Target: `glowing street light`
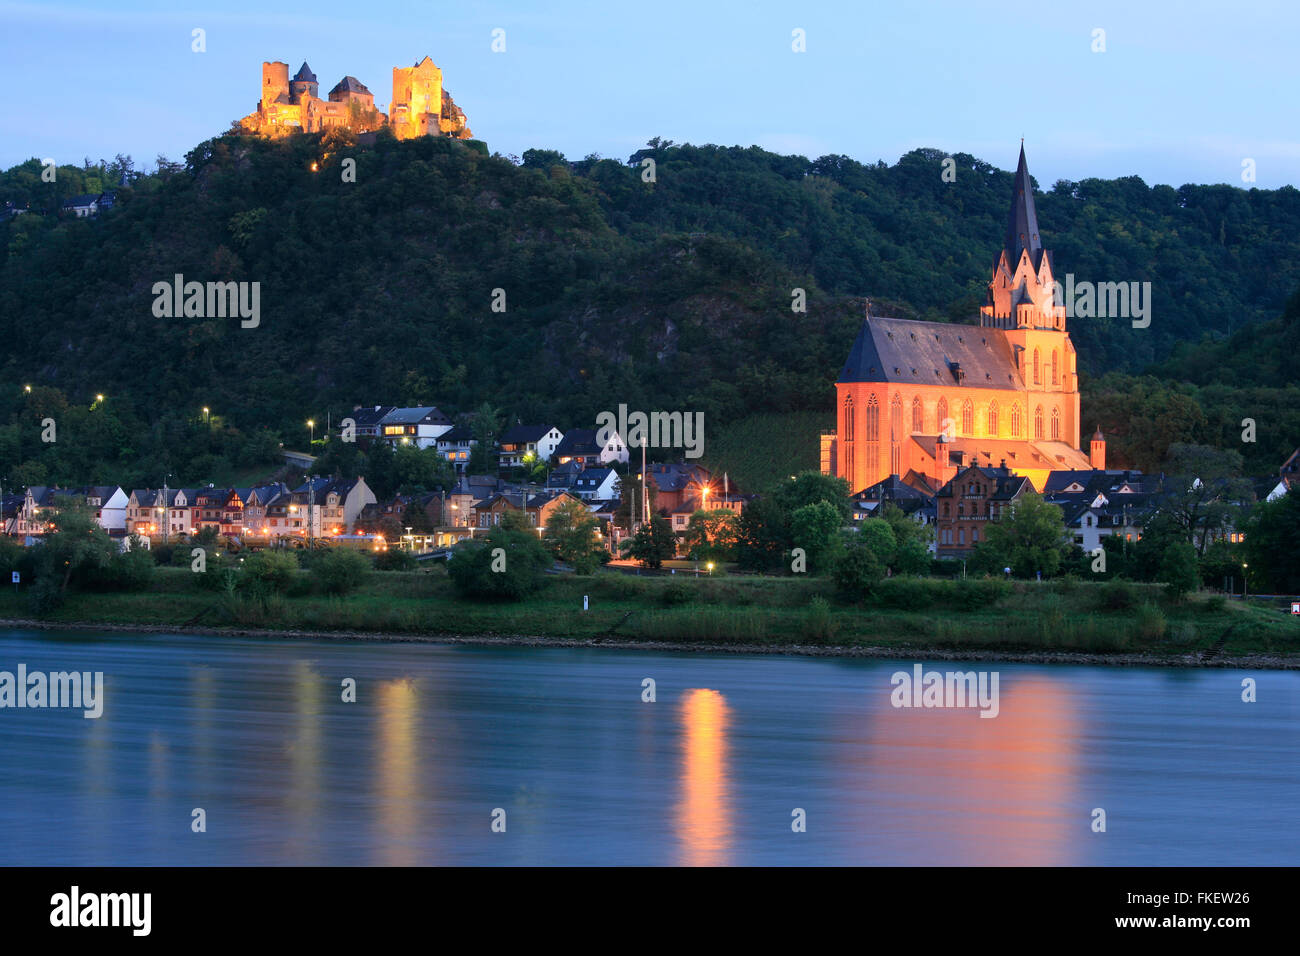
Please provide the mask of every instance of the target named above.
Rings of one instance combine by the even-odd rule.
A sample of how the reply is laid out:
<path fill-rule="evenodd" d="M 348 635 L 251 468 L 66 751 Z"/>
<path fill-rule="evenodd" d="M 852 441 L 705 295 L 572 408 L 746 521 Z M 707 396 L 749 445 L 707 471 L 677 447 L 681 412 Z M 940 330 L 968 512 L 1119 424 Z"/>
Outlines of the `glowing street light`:
<path fill-rule="evenodd" d="M 204 406 L 202 410 L 204 417 L 205 423 L 209 422 L 210 415 L 210 411 L 209 407 Z"/>
<path fill-rule="evenodd" d="M 25 385 L 24 388 L 25 393 L 29 393 L 29 395 L 32 391 L 32 387 L 29 385 Z"/>
<path fill-rule="evenodd" d="M 314 443 L 314 420 L 307 420 L 306 424 L 309 428 L 310 432 L 310 443 Z"/>

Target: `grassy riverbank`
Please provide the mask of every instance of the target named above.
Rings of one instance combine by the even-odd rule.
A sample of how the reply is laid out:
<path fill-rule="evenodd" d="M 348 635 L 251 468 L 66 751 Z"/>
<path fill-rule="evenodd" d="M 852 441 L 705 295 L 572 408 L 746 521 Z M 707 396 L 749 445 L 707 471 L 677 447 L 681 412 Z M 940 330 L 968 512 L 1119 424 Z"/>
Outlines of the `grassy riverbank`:
<path fill-rule="evenodd" d="M 1138 654 L 1172 659 L 1212 651 L 1217 659 L 1258 654 L 1300 662 L 1300 622 L 1276 609 L 1203 596 L 1169 603 L 1154 586 L 1064 581 L 1047 583 L 899 578 L 884 582 L 861 606 L 838 603 L 830 582 L 812 578 L 748 578 L 638 577 L 605 571 L 589 578 L 556 577 L 538 594 L 520 603 L 484 603 L 457 597 L 444 573 L 373 573 L 355 593 L 343 598 L 314 593 L 306 573 L 287 594 L 264 600 L 199 590 L 188 570 L 160 568 L 149 591 L 137 593 L 73 593 L 47 623 L 227 627 L 250 629 L 463 636 L 484 635 L 764 647 L 795 644 L 834 647 L 928 648 L 957 651 L 1069 652 L 1114 655 Z M 31 617 L 23 594 L 0 593 L 0 617 L 16 620 Z M 582 611 L 583 595 L 590 596 L 590 611 Z"/>

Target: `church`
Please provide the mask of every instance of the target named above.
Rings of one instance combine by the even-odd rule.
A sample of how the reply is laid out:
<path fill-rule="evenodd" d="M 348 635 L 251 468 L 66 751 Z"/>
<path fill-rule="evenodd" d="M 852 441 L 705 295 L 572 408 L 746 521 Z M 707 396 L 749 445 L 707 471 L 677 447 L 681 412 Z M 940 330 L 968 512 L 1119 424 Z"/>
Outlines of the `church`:
<path fill-rule="evenodd" d="M 1041 492 L 1051 471 L 1105 469 L 1105 444 L 1099 432 L 1093 436 L 1088 455 L 1080 450 L 1080 403 L 1075 351 L 1067 332 L 1065 307 L 1056 303 L 1052 256 L 1043 246 L 1038 226 L 1032 187 L 1022 143 L 1004 244 L 994 259 L 986 303 L 980 310 L 978 325 L 902 320 L 867 314 L 836 383 L 836 430 L 821 435 L 821 472 L 844 478 L 854 494 L 892 476 L 932 494 L 967 466 L 1001 467 L 1028 479 Z"/>

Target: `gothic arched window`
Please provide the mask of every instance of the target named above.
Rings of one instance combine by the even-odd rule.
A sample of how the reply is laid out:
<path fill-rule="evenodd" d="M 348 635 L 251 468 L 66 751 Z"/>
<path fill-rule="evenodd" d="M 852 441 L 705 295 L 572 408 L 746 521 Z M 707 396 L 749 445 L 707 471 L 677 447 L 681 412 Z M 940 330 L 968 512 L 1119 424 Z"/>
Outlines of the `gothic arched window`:
<path fill-rule="evenodd" d="M 865 441 L 870 442 L 877 442 L 879 438 L 879 408 L 876 396 L 872 394 L 868 399 L 865 422 Z"/>
<path fill-rule="evenodd" d="M 940 398 L 937 407 L 937 428 L 939 432 L 944 433 L 948 432 L 947 422 L 949 418 L 946 398 Z"/>
<path fill-rule="evenodd" d="M 1013 404 L 1011 412 L 1011 435 L 1015 438 L 1019 438 L 1021 434 L 1021 411 L 1018 404 Z"/>
<path fill-rule="evenodd" d="M 912 431 L 915 433 L 923 432 L 923 407 L 921 399 L 918 396 L 913 398 L 912 407 Z"/>
<path fill-rule="evenodd" d="M 1052 440 L 1060 440 L 1060 414 L 1059 409 L 1053 407 L 1051 414 L 1051 436 Z"/>
<path fill-rule="evenodd" d="M 845 441 L 850 442 L 854 440 L 854 404 L 852 396 L 848 394 L 844 401 L 844 413 L 842 433 Z"/>
<path fill-rule="evenodd" d="M 1033 353 L 1032 374 L 1032 380 L 1034 385 L 1041 385 L 1040 359 L 1040 351 L 1036 348 Z"/>
<path fill-rule="evenodd" d="M 966 436 L 972 436 L 974 432 L 974 413 L 972 404 L 968 399 L 963 403 L 962 410 L 962 433 Z"/>
<path fill-rule="evenodd" d="M 990 402 L 988 410 L 988 433 L 990 437 L 997 437 L 999 428 L 999 409 L 997 401 Z"/>
<path fill-rule="evenodd" d="M 1054 386 L 1058 384 L 1058 352 L 1054 349 L 1051 356 L 1051 384 Z"/>
<path fill-rule="evenodd" d="M 1043 436 L 1043 428 L 1044 424 L 1043 415 L 1043 407 L 1040 405 L 1035 408 L 1034 423 L 1034 436 L 1035 440 L 1042 440 Z"/>
<path fill-rule="evenodd" d="M 891 440 L 898 441 L 903 437 L 903 408 L 901 396 L 896 392 L 891 402 Z"/>

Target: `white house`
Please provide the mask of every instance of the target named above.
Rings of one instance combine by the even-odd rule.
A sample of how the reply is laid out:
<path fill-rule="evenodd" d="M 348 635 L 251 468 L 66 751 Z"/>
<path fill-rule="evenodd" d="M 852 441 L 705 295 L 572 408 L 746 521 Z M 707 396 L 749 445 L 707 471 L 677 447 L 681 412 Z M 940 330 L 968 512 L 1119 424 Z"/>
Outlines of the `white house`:
<path fill-rule="evenodd" d="M 435 445 L 438 438 L 451 430 L 453 426 L 451 419 L 435 407 L 412 407 L 408 408 L 396 408 L 386 414 L 380 421 L 380 436 L 395 443 L 413 444 L 421 448 L 427 448 Z"/>
<path fill-rule="evenodd" d="M 503 470 L 522 465 L 525 459 L 531 456 L 541 461 L 549 461 L 564 438 L 563 433 L 557 427 L 545 425 L 515 425 L 508 429 L 500 438 L 499 467 Z"/>

